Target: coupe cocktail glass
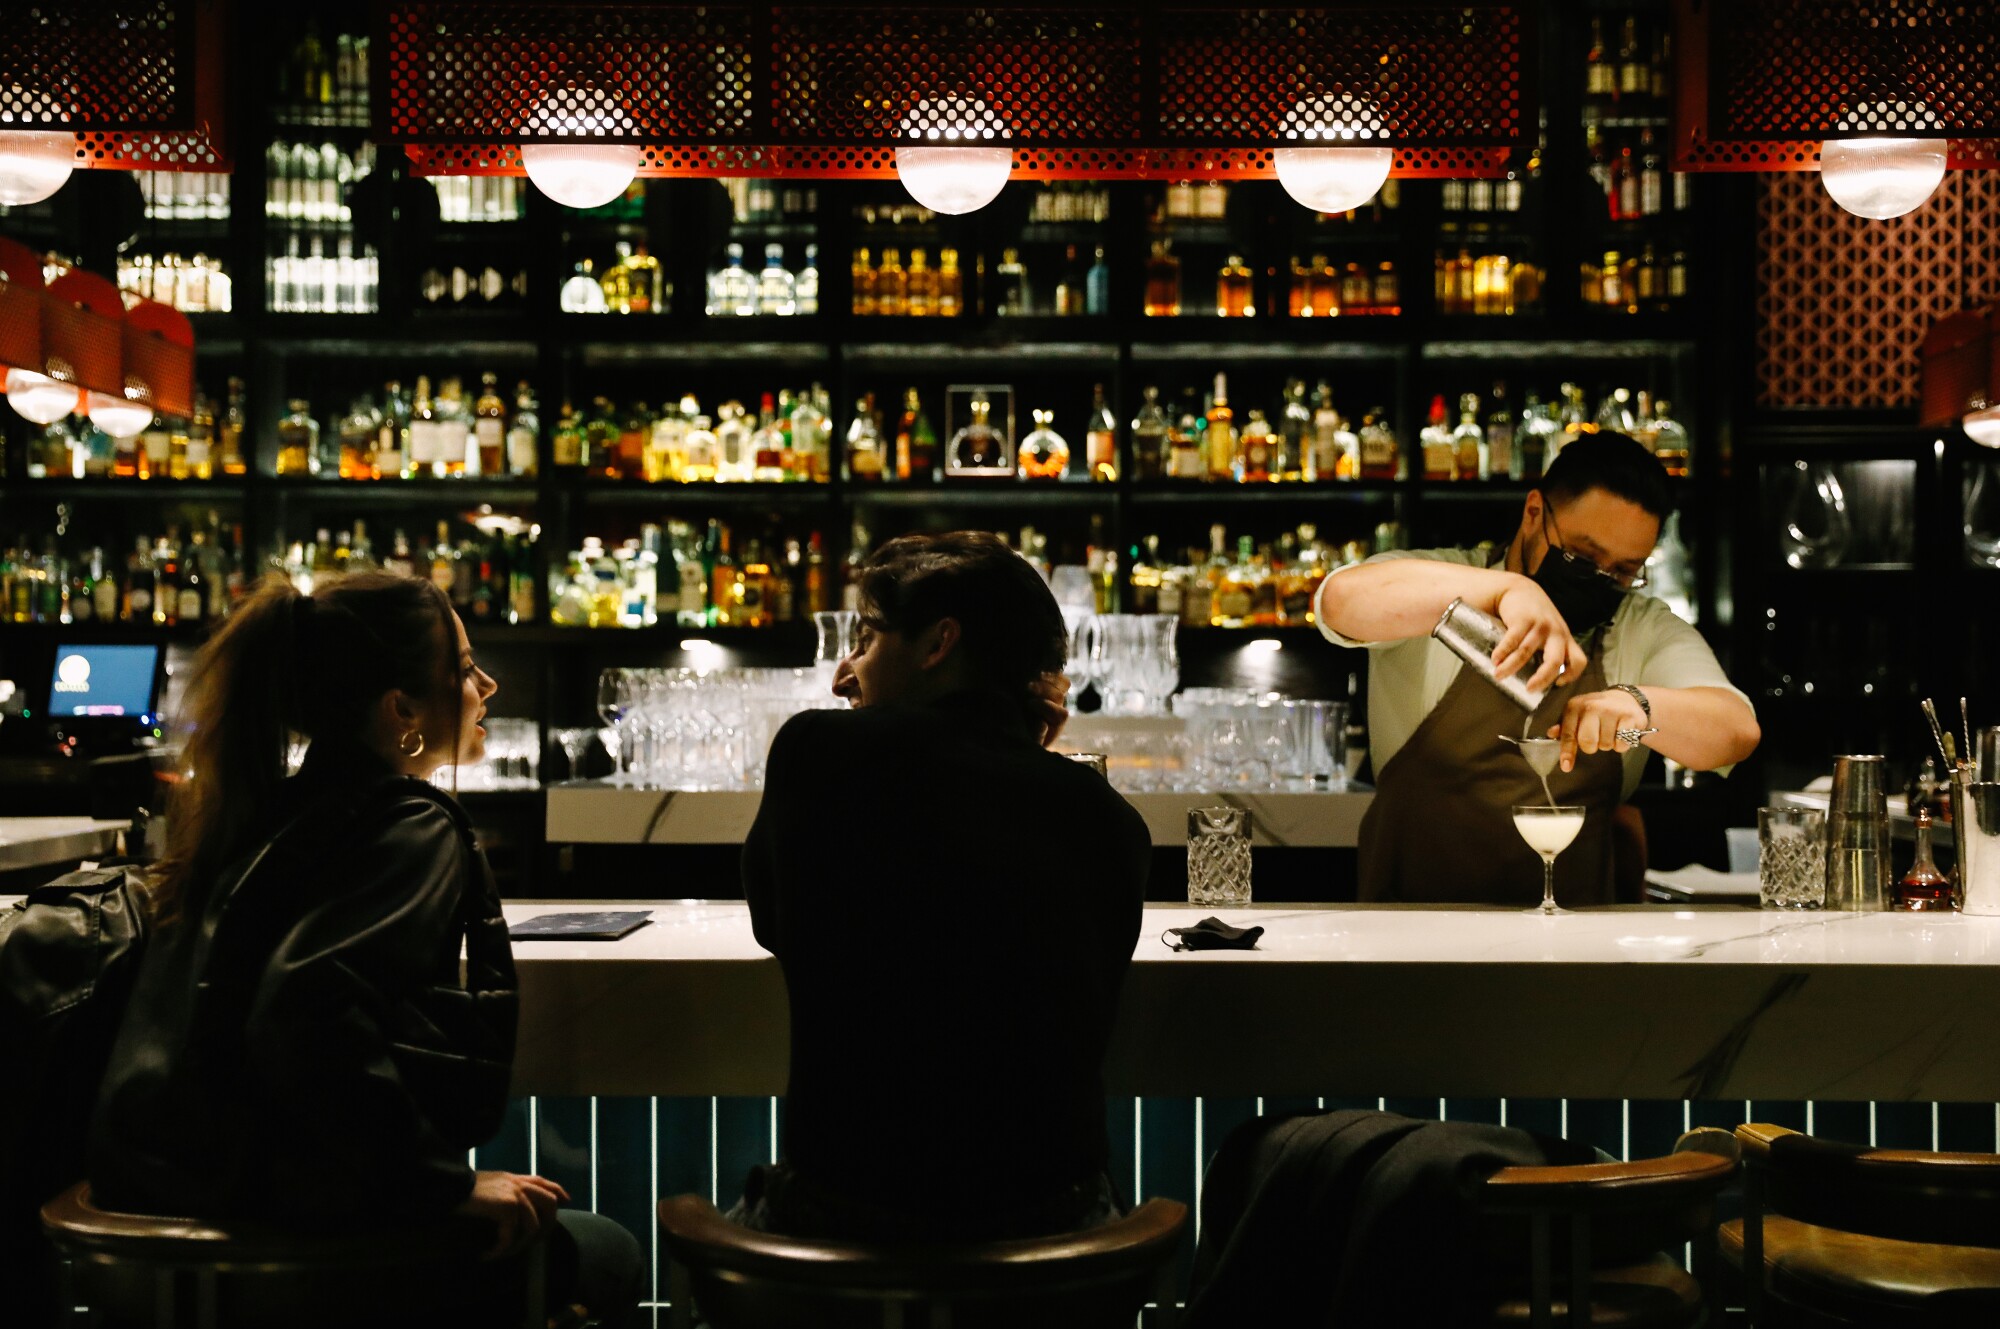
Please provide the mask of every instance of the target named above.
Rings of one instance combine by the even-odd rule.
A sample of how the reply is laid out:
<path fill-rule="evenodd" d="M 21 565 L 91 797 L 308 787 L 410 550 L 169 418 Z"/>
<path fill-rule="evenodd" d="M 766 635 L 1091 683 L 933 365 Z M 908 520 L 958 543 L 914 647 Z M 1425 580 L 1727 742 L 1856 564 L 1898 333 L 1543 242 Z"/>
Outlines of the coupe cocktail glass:
<path fill-rule="evenodd" d="M 1541 856 L 1544 867 L 1544 896 L 1537 912 L 1550 916 L 1569 912 L 1558 907 L 1555 901 L 1553 871 L 1556 857 L 1574 841 L 1584 825 L 1586 808 L 1575 805 L 1515 805 L 1512 809 L 1513 823 L 1528 845 Z"/>

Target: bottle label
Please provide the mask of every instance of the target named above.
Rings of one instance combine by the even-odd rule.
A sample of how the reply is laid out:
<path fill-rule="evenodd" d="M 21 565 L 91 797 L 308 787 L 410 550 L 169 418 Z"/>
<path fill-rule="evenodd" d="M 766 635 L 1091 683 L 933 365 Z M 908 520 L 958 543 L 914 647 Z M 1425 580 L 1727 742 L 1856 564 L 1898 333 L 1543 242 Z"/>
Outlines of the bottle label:
<path fill-rule="evenodd" d="M 152 606 L 153 598 L 151 589 L 135 584 L 130 591 L 129 600 L 130 606 L 134 613 L 149 612 Z"/>
<path fill-rule="evenodd" d="M 183 623 L 198 622 L 202 616 L 204 604 L 199 588 L 182 588 L 178 595 L 177 606 L 177 616 Z"/>
<path fill-rule="evenodd" d="M 1093 430 L 1086 433 L 1086 455 L 1088 464 L 1094 474 L 1105 468 L 1115 470 L 1116 460 L 1115 434 L 1109 430 Z"/>

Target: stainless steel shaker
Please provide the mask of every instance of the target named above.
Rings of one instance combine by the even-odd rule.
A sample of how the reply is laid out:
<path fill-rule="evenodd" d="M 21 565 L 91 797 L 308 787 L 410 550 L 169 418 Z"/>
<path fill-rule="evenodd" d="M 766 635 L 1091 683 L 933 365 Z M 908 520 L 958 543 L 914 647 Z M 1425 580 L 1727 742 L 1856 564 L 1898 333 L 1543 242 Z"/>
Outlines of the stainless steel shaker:
<path fill-rule="evenodd" d="M 1527 665 L 1513 676 L 1502 678 L 1497 676 L 1492 657 L 1507 630 L 1499 620 L 1455 598 L 1448 606 L 1431 635 L 1442 642 L 1470 668 L 1491 683 L 1517 705 L 1530 714 L 1537 710 L 1548 695 L 1548 688 L 1529 688 L 1527 680 L 1542 664 L 1542 656 L 1537 652 Z"/>
<path fill-rule="evenodd" d="M 1886 800 L 1885 758 L 1879 755 L 1846 755 L 1836 757 L 1828 819 L 1828 836 L 1826 909 L 1842 911 L 1878 911 L 1886 908 L 1891 877 L 1890 834 Z"/>
<path fill-rule="evenodd" d="M 1971 915 L 2000 916 L 2000 781 L 1971 779 L 1963 768 L 1954 774 L 1952 785 L 1954 831 L 1961 912 Z"/>

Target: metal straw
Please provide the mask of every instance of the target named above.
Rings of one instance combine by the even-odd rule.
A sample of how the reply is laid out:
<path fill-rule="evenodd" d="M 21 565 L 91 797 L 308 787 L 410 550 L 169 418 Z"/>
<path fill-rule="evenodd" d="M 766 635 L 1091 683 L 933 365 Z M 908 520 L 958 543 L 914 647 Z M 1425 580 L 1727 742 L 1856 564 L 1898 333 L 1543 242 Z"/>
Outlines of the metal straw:
<path fill-rule="evenodd" d="M 1963 761 L 1970 762 L 1976 758 L 1976 750 L 1972 738 L 1972 729 L 1969 718 L 1969 707 L 1967 697 L 1961 696 L 1960 703 L 1962 733 L 1964 738 Z"/>
<path fill-rule="evenodd" d="M 1947 747 L 1947 740 L 1939 722 L 1934 703 L 1930 698 L 1921 699 L 1920 705 L 1931 731 L 1941 759 L 1945 763 L 1948 772 L 1953 766 Z"/>

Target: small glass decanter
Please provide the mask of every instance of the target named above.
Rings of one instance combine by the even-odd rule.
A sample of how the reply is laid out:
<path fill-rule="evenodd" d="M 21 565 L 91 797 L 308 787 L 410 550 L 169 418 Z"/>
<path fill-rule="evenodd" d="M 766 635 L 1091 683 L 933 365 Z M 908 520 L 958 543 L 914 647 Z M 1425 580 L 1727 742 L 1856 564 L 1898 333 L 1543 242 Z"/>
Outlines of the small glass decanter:
<path fill-rule="evenodd" d="M 1022 479 L 1062 479 L 1066 475 L 1070 454 L 1069 444 L 1052 429 L 1054 412 L 1037 408 L 1032 414 L 1036 427 L 1020 444 L 1018 455 L 1018 470 Z"/>

